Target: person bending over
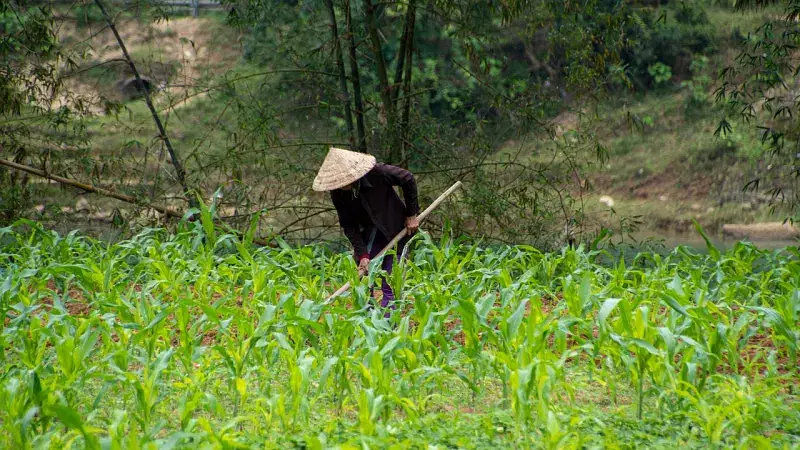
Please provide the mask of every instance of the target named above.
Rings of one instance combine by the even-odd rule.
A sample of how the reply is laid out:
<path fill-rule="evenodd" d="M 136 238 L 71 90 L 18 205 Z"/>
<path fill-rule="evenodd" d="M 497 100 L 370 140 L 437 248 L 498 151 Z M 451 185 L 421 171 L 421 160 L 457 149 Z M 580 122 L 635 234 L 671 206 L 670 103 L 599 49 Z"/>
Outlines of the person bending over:
<path fill-rule="evenodd" d="M 408 234 L 399 242 L 399 249 L 403 249 L 410 238 L 419 229 L 419 208 L 416 182 L 412 173 L 402 168 L 376 162 L 375 156 L 331 147 L 314 180 L 312 188 L 320 192 L 328 191 L 337 212 L 340 226 L 353 247 L 354 256 L 361 276 L 366 274 L 369 262 L 400 232 L 407 227 Z M 383 278 L 381 306 L 395 309 L 393 292 L 387 280 Z M 382 268 L 390 275 L 394 259 L 388 255 L 382 260 Z M 401 188 L 405 202 L 395 193 L 394 185 Z M 397 251 L 398 260 L 402 251 Z"/>

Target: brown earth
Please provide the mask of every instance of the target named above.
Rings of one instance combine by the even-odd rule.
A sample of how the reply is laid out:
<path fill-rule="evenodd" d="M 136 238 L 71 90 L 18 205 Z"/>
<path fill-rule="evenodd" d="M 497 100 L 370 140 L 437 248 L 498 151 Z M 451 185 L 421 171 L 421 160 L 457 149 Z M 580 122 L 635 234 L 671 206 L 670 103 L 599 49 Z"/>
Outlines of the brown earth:
<path fill-rule="evenodd" d="M 116 26 L 141 75 L 152 79 L 164 95 L 158 100 L 162 108 L 178 109 L 206 95 L 191 95 L 192 88 L 202 77 L 221 73 L 235 66 L 241 53 L 234 32 L 231 28 L 220 28 L 212 19 L 183 17 L 155 23 L 143 23 L 133 20 L 118 20 Z M 124 60 L 124 56 L 112 32 L 108 27 L 95 24 L 82 28 L 75 23 L 64 21 L 59 28 L 58 37 L 70 48 L 89 47 L 78 61 L 80 68 L 72 71 L 78 75 L 65 77 L 65 90 L 93 104 L 92 113 L 103 114 L 102 106 L 95 101 L 100 94 L 112 99 L 121 100 L 119 92 L 112 86 L 104 86 L 80 74 L 87 68 L 100 64 L 118 81 L 133 77 L 132 73 Z M 61 96 L 57 106 L 71 102 L 70 98 Z"/>

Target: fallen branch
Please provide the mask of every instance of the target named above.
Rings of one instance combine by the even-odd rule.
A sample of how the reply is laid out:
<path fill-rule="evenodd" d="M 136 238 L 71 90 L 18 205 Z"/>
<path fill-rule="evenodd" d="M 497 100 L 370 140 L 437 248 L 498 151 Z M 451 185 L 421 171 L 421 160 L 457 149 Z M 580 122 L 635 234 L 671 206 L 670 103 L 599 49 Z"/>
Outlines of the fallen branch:
<path fill-rule="evenodd" d="M 138 200 L 134 197 L 112 191 L 48 173 L 42 170 L 3 159 L 0 159 L 0 164 L 12 168 L 48 179 L 92 193 L 94 193 L 109 197 L 139 206 L 153 209 L 167 216 L 178 218 L 184 217 L 182 213 L 162 206 L 149 204 Z"/>
<path fill-rule="evenodd" d="M 101 195 L 123 201 L 138 206 L 155 210 L 169 217 L 180 219 L 185 216 L 183 212 L 141 201 L 131 196 L 119 193 L 48 173 L 42 170 L 0 158 L 0 165 L 6 166 L 21 171 L 42 177 L 59 183 L 77 188 L 87 192 Z M 260 238 L 254 238 L 253 243 L 257 245 L 275 247 L 276 243 Z M 223 224 L 223 227 L 229 232 L 241 236 L 241 232 L 234 230 Z"/>

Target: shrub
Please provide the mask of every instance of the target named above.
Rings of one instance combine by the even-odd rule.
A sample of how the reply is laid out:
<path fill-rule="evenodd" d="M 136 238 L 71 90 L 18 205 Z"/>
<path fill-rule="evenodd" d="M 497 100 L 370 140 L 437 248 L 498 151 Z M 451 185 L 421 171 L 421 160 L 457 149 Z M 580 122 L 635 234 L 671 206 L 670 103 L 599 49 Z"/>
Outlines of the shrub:
<path fill-rule="evenodd" d="M 682 82 L 681 87 L 686 88 L 689 92 L 686 104 L 686 110 L 688 113 L 699 112 L 704 112 L 710 104 L 710 96 L 708 90 L 712 80 L 710 76 L 705 72 L 708 65 L 708 58 L 701 55 L 693 60 L 690 69 L 694 78 Z"/>
<path fill-rule="evenodd" d="M 644 89 L 664 83 L 665 71 L 658 64 L 669 66 L 671 75 L 682 79 L 691 76 L 691 70 L 681 66 L 680 62 L 691 60 L 691 54 L 707 54 L 713 52 L 716 46 L 715 31 L 701 5 L 685 5 L 658 10 L 654 9 L 643 9 L 632 11 L 630 24 L 625 31 L 632 43 L 623 54 L 624 61 L 628 65 L 631 78 L 636 88 Z M 650 71 L 656 66 L 658 70 Z"/>
<path fill-rule="evenodd" d="M 648 67 L 648 72 L 653 79 L 656 85 L 660 86 L 666 84 L 672 77 L 672 71 L 669 65 L 658 62 Z"/>

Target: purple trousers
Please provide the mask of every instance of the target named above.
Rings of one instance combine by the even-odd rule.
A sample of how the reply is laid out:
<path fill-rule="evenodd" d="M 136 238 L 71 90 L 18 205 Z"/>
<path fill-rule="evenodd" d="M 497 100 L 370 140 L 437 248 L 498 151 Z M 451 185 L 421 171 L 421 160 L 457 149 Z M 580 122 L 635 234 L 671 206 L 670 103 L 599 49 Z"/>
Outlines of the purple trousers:
<path fill-rule="evenodd" d="M 397 256 L 388 255 L 384 256 L 381 267 L 387 274 L 391 274 L 395 258 L 399 260 L 404 247 L 408 241 L 407 236 L 399 242 L 396 248 Z M 379 231 L 375 229 L 375 234 L 372 240 L 372 245 L 368 247 L 370 259 L 373 259 L 389 242 L 387 238 Z M 382 283 L 381 289 L 383 294 L 381 302 L 381 307 L 389 307 L 392 309 L 396 309 L 394 302 L 394 294 L 392 289 L 386 279 L 382 277 Z M 374 292 L 374 287 L 370 287 L 370 297 Z"/>

